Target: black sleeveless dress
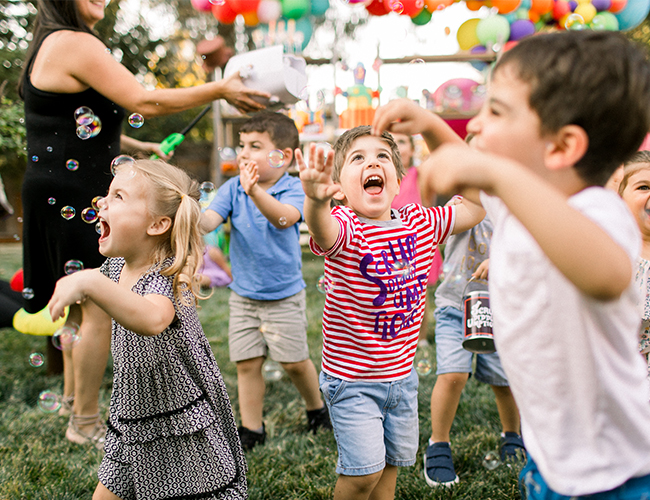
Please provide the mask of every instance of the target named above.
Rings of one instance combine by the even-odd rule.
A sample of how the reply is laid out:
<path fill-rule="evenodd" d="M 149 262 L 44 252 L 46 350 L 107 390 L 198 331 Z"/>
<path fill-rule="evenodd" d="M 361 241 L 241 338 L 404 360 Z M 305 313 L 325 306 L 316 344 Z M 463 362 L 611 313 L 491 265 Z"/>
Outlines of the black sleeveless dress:
<path fill-rule="evenodd" d="M 110 167 L 112 159 L 120 154 L 120 138 L 125 110 L 91 88 L 79 93 L 64 94 L 42 91 L 33 86 L 29 77 L 31 66 L 27 71 L 23 89 L 27 140 L 27 165 L 22 188 L 23 222 L 23 256 L 25 309 L 30 313 L 36 313 L 46 306 L 53 292 L 57 280 L 66 274 L 65 269 L 66 263 L 72 260 L 81 262 L 84 268 L 98 268 L 105 259 L 98 251 L 98 235 L 94 222 L 85 223 L 81 216 L 83 209 L 90 207 L 94 196 L 105 196 L 112 178 Z M 101 131 L 94 137 L 84 140 L 76 135 L 75 109 L 83 106 L 90 108 L 102 122 Z M 73 207 L 75 214 L 72 218 L 63 218 L 62 212 L 63 207 Z M 67 166 L 69 160 L 76 160 L 78 168 L 72 163 Z M 66 216 L 72 212 L 67 208 Z"/>

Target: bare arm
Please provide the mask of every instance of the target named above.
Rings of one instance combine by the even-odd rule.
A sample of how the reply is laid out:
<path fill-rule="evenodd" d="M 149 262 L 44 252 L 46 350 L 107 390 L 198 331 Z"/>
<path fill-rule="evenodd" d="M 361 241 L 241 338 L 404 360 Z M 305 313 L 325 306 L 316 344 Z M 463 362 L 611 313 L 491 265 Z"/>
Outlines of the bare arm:
<path fill-rule="evenodd" d="M 175 316 L 175 311 L 172 303 L 168 298 L 161 295 L 153 294 L 142 296 L 133 292 L 125 286 L 121 286 L 100 273 L 98 269 L 90 269 L 75 273 L 60 279 L 57 283 L 54 293 L 48 304 L 49 310 L 53 320 L 63 317 L 65 306 L 72 305 L 85 300 L 92 300 L 112 318 L 125 328 L 143 336 L 156 336 L 171 324 Z"/>
<path fill-rule="evenodd" d="M 120 141 L 121 150 L 124 152 L 134 152 L 132 151 L 154 154 L 163 159 L 167 160 L 173 155 L 173 151 L 169 154 L 165 154 L 160 148 L 160 143 L 141 141 L 122 134 Z"/>
<path fill-rule="evenodd" d="M 216 229 L 219 225 L 223 223 L 224 221 L 223 217 L 213 210 L 207 208 L 201 215 L 199 223 L 201 231 L 204 235 Z"/>
<path fill-rule="evenodd" d="M 309 153 L 309 167 L 305 163 L 301 151 L 297 148 L 295 153 L 301 181 L 306 195 L 304 207 L 304 215 L 311 236 L 318 246 L 324 250 L 330 250 L 335 244 L 339 234 L 339 225 L 331 215 L 330 202 L 334 194 L 340 191 L 340 186 L 333 182 L 331 176 L 333 165 L 334 155 L 331 150 L 325 159 L 322 149 L 316 150 L 316 145 L 312 142 Z"/>
<path fill-rule="evenodd" d="M 257 165 L 253 160 L 240 170 L 240 182 L 244 190 L 260 211 L 272 225 L 278 229 L 286 229 L 291 227 L 301 219 L 300 211 L 295 207 L 289 204 L 284 204 L 265 191 L 258 183 L 259 178 Z"/>
<path fill-rule="evenodd" d="M 583 214 L 569 205 L 567 196 L 519 163 L 506 158 L 477 152 L 465 147 L 443 146 L 432 157 L 436 168 L 431 180 L 440 192 L 454 192 L 469 187 L 481 189 L 500 198 L 511 212 L 530 233 L 551 261 L 569 281 L 585 294 L 599 300 L 617 299 L 630 283 L 632 272 L 628 255 L 603 229 Z"/>

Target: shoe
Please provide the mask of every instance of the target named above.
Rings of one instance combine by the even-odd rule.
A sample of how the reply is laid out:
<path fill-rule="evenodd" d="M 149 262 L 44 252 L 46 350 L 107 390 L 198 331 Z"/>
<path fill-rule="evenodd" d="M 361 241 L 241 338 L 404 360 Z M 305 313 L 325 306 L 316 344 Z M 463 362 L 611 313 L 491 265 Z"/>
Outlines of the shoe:
<path fill-rule="evenodd" d="M 508 461 L 513 462 L 525 461 L 526 451 L 523 441 L 520 435 L 514 432 L 505 432 L 504 436 L 501 437 L 499 446 L 499 450 L 501 461 L 504 462 Z"/>
<path fill-rule="evenodd" d="M 262 433 L 256 432 L 242 426 L 238 427 L 238 432 L 242 447 L 244 451 L 248 451 L 258 445 L 264 445 L 266 437 L 265 425 L 263 424 L 263 429 Z"/>
<path fill-rule="evenodd" d="M 320 409 L 308 411 L 307 412 L 308 428 L 311 433 L 316 433 L 318 429 L 324 429 L 328 430 L 332 429 L 332 426 L 327 407 L 325 405 Z"/>
<path fill-rule="evenodd" d="M 455 472 L 451 451 L 450 444 L 446 442 L 436 442 L 427 446 L 424 456 L 424 477 L 427 484 L 432 487 L 436 487 L 440 486 L 449 487 L 459 482 L 459 479 Z"/>
<path fill-rule="evenodd" d="M 58 412 L 58 416 L 70 416 L 73 412 L 74 395 L 69 396 L 61 398 L 61 406 Z"/>
<path fill-rule="evenodd" d="M 87 416 L 75 415 L 73 412 L 70 416 L 68 427 L 66 431 L 66 437 L 69 441 L 83 445 L 90 444 L 103 451 L 107 428 L 101 420 L 98 413 L 93 415 Z M 79 430 L 79 426 L 86 426 L 94 423 L 94 426 L 88 431 Z"/>

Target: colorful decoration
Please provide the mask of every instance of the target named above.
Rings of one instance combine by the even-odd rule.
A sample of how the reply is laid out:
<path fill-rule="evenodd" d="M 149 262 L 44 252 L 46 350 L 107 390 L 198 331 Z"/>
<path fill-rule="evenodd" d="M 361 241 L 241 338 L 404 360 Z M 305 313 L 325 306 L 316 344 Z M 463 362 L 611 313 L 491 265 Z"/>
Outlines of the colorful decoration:
<path fill-rule="evenodd" d="M 337 87 L 334 94 L 347 97 L 348 103 L 348 108 L 340 115 L 339 124 L 340 128 L 347 129 L 362 125 L 370 125 L 374 119 L 375 107 L 374 99 L 379 100 L 380 90 L 372 90 L 364 84 L 366 72 L 364 65 L 362 63 L 358 63 L 353 72 L 355 84 L 344 91 Z"/>

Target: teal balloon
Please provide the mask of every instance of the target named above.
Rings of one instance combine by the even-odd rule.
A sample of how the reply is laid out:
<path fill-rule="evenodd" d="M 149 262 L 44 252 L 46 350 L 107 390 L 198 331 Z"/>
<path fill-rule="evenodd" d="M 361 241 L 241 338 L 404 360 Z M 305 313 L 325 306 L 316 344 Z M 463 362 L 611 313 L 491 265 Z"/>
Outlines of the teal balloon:
<path fill-rule="evenodd" d="M 503 16 L 499 15 L 494 15 L 480 20 L 476 27 L 476 34 L 481 44 L 487 47 L 491 47 L 497 43 L 504 44 L 508 41 L 510 34 L 510 26 L 507 19 Z"/>
<path fill-rule="evenodd" d="M 330 5 L 328 0 L 311 0 L 311 14 L 318 17 L 325 15 L 326 12 Z"/>
<path fill-rule="evenodd" d="M 281 0 L 282 8 L 282 14 L 285 18 L 292 19 L 298 19 L 303 17 L 310 9 L 310 4 L 309 0 Z"/>
<path fill-rule="evenodd" d="M 620 30 L 628 30 L 637 26 L 643 22 L 648 15 L 650 8 L 650 0 L 628 0 L 626 7 L 621 12 L 614 14 L 618 20 Z"/>
<path fill-rule="evenodd" d="M 420 26 L 422 25 L 426 25 L 430 21 L 432 17 L 432 13 L 428 11 L 429 10 L 425 7 L 417 15 L 411 18 L 413 24 Z"/>
<path fill-rule="evenodd" d="M 313 27 L 311 22 L 308 17 L 304 17 L 296 20 L 295 29 L 303 33 L 304 38 L 301 49 L 304 50 L 308 44 L 312 36 L 313 32 Z"/>

